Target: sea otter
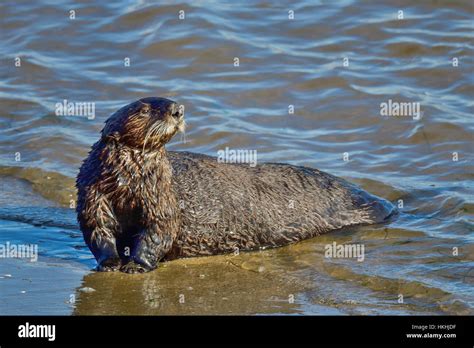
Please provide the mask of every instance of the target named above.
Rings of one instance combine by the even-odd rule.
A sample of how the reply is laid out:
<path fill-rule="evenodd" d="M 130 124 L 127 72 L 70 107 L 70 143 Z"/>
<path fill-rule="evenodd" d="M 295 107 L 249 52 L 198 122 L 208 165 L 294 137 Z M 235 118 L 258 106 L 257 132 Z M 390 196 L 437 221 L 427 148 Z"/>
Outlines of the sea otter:
<path fill-rule="evenodd" d="M 102 131 L 100 140 L 94 144 L 77 177 L 78 201 L 77 208 L 78 220 L 86 242 L 98 262 L 97 271 L 145 272 L 155 269 L 159 261 L 185 257 L 209 255 L 282 246 L 348 226 L 384 222 L 396 209 L 387 201 L 372 195 L 344 180 L 313 168 L 277 163 L 267 163 L 254 165 L 219 163 L 214 157 L 188 152 L 166 152 L 165 145 L 177 132 L 184 129 L 184 113 L 177 103 L 165 98 L 147 97 L 121 108 L 108 119 Z"/>

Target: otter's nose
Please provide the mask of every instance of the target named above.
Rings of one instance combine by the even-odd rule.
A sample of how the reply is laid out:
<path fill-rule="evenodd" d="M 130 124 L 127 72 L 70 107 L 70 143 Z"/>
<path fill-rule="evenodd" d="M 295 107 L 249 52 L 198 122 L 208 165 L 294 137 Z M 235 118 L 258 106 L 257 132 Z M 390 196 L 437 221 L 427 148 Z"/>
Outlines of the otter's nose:
<path fill-rule="evenodd" d="M 175 118 L 179 119 L 179 118 L 183 117 L 184 114 L 182 108 L 181 109 L 177 103 L 172 103 L 170 107 L 171 115 Z"/>

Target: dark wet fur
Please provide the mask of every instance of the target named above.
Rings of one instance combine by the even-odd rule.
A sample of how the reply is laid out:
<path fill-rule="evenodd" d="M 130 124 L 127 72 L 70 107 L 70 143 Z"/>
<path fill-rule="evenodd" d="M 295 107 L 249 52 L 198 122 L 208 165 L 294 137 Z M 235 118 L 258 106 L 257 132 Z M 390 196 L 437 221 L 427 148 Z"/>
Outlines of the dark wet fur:
<path fill-rule="evenodd" d="M 159 261 L 192 256 L 210 255 L 286 245 L 348 226 L 383 222 L 396 211 L 389 202 L 371 195 L 344 180 L 312 168 L 275 163 L 265 163 L 254 167 L 244 164 L 219 164 L 216 158 L 188 152 L 166 152 L 164 145 L 176 133 L 177 129 L 155 136 L 149 145 L 143 143 L 147 130 L 154 124 L 171 120 L 177 109 L 174 102 L 161 98 L 146 98 L 124 107 L 111 116 L 102 132 L 102 138 L 94 145 L 77 178 L 78 198 L 78 219 L 86 241 L 98 262 L 98 270 L 104 271 L 145 272 L 155 268 Z M 148 113 L 144 117 L 139 111 L 144 107 Z"/>

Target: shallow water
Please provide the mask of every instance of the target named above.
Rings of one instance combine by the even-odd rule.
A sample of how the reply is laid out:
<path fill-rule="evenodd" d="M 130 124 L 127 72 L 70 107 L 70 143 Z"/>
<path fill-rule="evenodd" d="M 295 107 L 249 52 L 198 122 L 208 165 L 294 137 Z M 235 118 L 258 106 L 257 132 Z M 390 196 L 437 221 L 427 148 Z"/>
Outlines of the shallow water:
<path fill-rule="evenodd" d="M 473 1 L 393 1 L 365 2 L 343 1 L 301 1 L 286 6 L 263 1 L 248 2 L 244 5 L 206 1 L 195 4 L 114 2 L 99 4 L 44 1 L 0 5 L 1 20 L 0 111 L 0 243 L 38 244 L 40 257 L 36 263 L 23 259 L 0 259 L 0 314 L 449 314 L 474 314 L 474 302 L 473 97 Z M 168 148 L 215 155 L 224 148 L 258 150 L 258 162 L 272 161 L 311 166 L 351 180 L 371 192 L 402 206 L 398 217 L 387 224 L 339 231 L 283 248 L 250 253 L 181 260 L 163 264 L 159 269 L 146 275 L 105 274 L 89 271 L 96 264 L 84 243 L 70 205 L 75 198 L 74 176 L 107 117 L 118 108 L 143 96 L 165 96 L 185 105 L 188 126 L 185 141 L 177 137 Z M 365 260 L 324 257 L 326 244 L 364 244 Z M 95 117 L 56 116 L 55 104 L 64 101 L 95 103 Z M 381 116 L 381 104 L 390 101 L 420 103 L 420 117 Z M 295 20 L 288 19 L 288 10 L 294 10 Z M 178 19 L 180 9 L 185 11 L 185 19 Z M 21 58 L 21 66 L 15 67 L 15 57 Z M 75 10 L 76 19 L 70 19 L 70 10 Z M 239 67 L 234 66 L 234 57 L 239 57 Z M 128 56 L 131 66 L 123 66 Z"/>

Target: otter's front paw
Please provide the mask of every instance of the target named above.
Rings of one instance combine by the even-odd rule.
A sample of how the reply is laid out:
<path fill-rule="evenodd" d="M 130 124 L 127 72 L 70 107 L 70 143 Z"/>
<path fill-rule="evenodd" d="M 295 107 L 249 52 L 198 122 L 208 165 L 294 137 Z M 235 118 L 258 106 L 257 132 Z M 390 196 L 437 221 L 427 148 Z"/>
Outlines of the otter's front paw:
<path fill-rule="evenodd" d="M 131 261 L 121 267 L 120 270 L 121 271 L 123 272 L 132 274 L 137 273 L 145 273 L 150 271 L 153 270 L 141 264 L 134 262 L 136 261 Z"/>
<path fill-rule="evenodd" d="M 97 271 L 102 272 L 114 272 L 119 270 L 121 266 L 121 260 L 118 258 L 110 258 L 100 262 L 98 266 L 96 268 Z"/>

